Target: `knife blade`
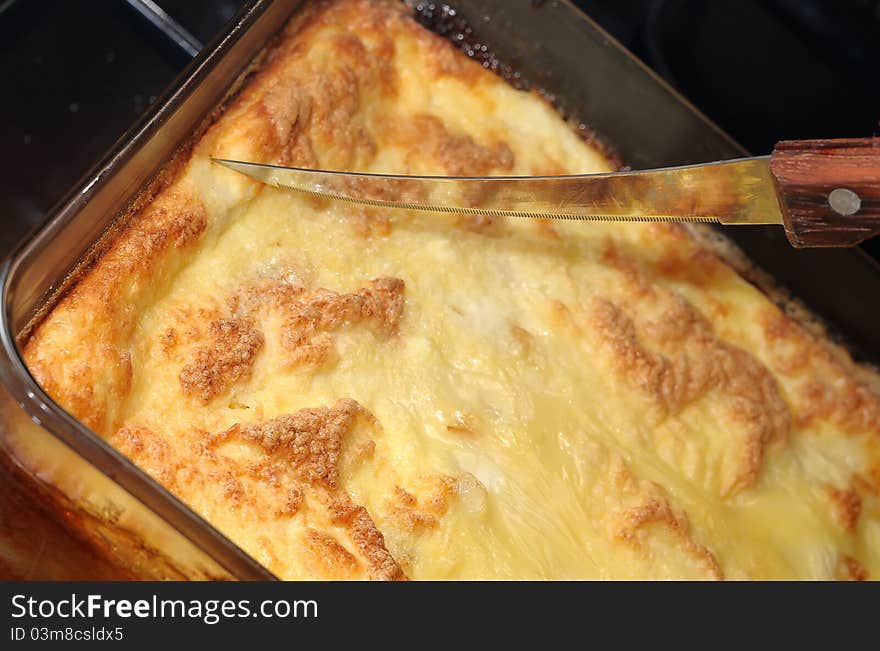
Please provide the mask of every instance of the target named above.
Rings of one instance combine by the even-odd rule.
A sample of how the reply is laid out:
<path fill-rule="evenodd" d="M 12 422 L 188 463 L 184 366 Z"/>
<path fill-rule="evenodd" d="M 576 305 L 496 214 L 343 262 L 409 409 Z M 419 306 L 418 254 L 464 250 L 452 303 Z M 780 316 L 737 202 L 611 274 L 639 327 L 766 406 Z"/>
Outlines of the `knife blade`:
<path fill-rule="evenodd" d="M 769 166 L 769 157 L 756 157 L 707 164 L 665 168 L 645 171 L 563 176 L 451 177 L 439 176 L 409 176 L 306 169 L 215 158 L 215 162 L 272 186 L 346 202 L 374 206 L 436 212 L 474 214 L 504 217 L 614 221 L 682 221 L 730 224 L 782 224 L 782 216 Z"/>

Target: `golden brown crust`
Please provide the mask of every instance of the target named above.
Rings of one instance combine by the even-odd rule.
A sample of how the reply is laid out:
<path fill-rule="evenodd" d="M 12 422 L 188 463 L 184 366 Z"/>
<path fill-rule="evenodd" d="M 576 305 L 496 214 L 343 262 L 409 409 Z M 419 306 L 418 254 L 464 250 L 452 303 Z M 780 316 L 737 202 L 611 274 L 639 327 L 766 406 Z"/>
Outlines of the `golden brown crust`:
<path fill-rule="evenodd" d="M 219 445 L 236 439 L 257 445 L 267 453 L 282 459 L 307 483 L 321 485 L 330 491 L 338 487 L 338 465 L 343 436 L 350 428 L 355 418 L 368 415 L 358 403 L 352 400 L 341 400 L 331 408 L 324 407 L 304 409 L 292 414 L 283 415 L 267 421 L 251 424 L 238 424 L 223 432 L 213 439 L 212 445 Z"/>
<path fill-rule="evenodd" d="M 799 392 L 802 399 L 803 408 L 799 410 L 798 426 L 806 428 L 820 421 L 830 421 L 848 430 L 857 431 L 873 429 L 880 435 L 880 395 L 869 386 L 861 383 L 842 369 L 830 349 L 775 307 L 770 307 L 761 314 L 761 326 L 768 340 L 774 344 L 771 358 L 776 371 L 790 378 L 804 378 Z"/>
<path fill-rule="evenodd" d="M 375 418 L 353 400 L 341 400 L 332 407 L 308 408 L 261 422 L 240 424 L 214 434 L 197 431 L 188 434 L 197 464 L 174 455 L 169 444 L 148 428 L 130 426 L 121 429 L 110 438 L 117 447 L 174 492 L 186 494 L 198 486 L 201 493 L 222 495 L 223 502 L 250 518 L 266 522 L 284 519 L 327 520 L 349 538 L 350 550 L 333 534 L 310 527 L 305 527 L 300 541 L 321 575 L 331 578 L 355 578 L 363 570 L 372 578 L 394 580 L 407 578 L 385 546 L 383 537 L 364 508 L 354 503 L 346 492 L 339 487 L 339 463 L 344 439 L 359 418 L 375 427 Z M 238 455 L 228 446 L 241 443 L 254 447 L 257 457 Z M 276 548 L 277 541 L 268 545 L 267 549 Z"/>
<path fill-rule="evenodd" d="M 253 320 L 248 318 L 220 319 L 212 322 L 209 327 L 210 344 L 196 350 L 192 361 L 181 370 L 179 380 L 185 394 L 196 396 L 203 403 L 208 403 L 227 389 L 237 381 L 249 377 L 256 355 L 263 345 L 263 336 L 255 327 Z"/>
<path fill-rule="evenodd" d="M 832 501 L 834 513 L 837 520 L 846 532 L 851 532 L 855 531 L 861 513 L 862 503 L 860 496 L 856 491 L 850 489 L 844 490 L 833 488 L 829 488 L 829 495 Z"/>
<path fill-rule="evenodd" d="M 705 547 L 693 541 L 690 535 L 687 516 L 681 511 L 673 510 L 668 501 L 659 491 L 659 486 L 650 483 L 648 490 L 643 489 L 642 497 L 643 501 L 611 518 L 612 536 L 638 548 L 639 544 L 637 534 L 641 528 L 653 524 L 660 524 L 668 527 L 680 538 L 687 552 L 697 558 L 713 578 L 720 580 L 724 579 L 724 574 L 713 553 Z"/>
<path fill-rule="evenodd" d="M 314 556 L 315 560 L 322 568 L 323 574 L 329 578 L 344 578 L 355 572 L 358 567 L 357 559 L 331 535 L 310 528 L 305 531 L 304 542 L 305 546 Z"/>
<path fill-rule="evenodd" d="M 448 511 L 450 498 L 457 492 L 455 478 L 448 476 L 440 475 L 427 478 L 431 489 L 422 500 L 399 486 L 395 486 L 392 497 L 389 501 L 389 515 L 395 522 L 396 526 L 411 534 L 426 529 L 437 527 L 439 523 L 439 518 Z"/>
<path fill-rule="evenodd" d="M 703 577 L 718 580 L 724 579 L 724 573 L 714 553 L 707 547 L 699 542 L 692 531 L 687 513 L 681 508 L 674 505 L 666 489 L 657 482 L 639 478 L 619 455 L 604 451 L 609 458 L 603 483 L 607 482 L 608 488 L 615 497 L 617 504 L 604 512 L 602 518 L 609 538 L 649 557 L 655 554 L 649 547 L 658 539 L 656 528 L 662 529 L 675 550 L 691 561 Z"/>
<path fill-rule="evenodd" d="M 112 438 L 114 445 L 129 458 L 143 460 L 142 464 L 148 472 L 164 485 L 174 490 L 175 472 L 178 464 L 168 443 L 149 429 L 141 426 L 132 425 L 119 429 Z"/>
<path fill-rule="evenodd" d="M 54 331 L 47 341 L 44 325 L 38 328 L 25 347 L 25 358 L 37 381 L 78 418 L 97 431 L 113 430 L 117 425 L 116 409 L 124 400 L 130 386 L 132 372 L 127 344 L 135 326 L 138 308 L 148 297 L 146 287 L 157 289 L 163 278 L 181 265 L 183 255 L 197 243 L 207 229 L 207 217 L 204 205 L 185 183 L 166 189 L 119 233 L 113 243 L 96 265 L 53 310 L 52 320 L 69 322 L 69 326 L 62 332 Z M 168 259 L 164 268 L 158 264 L 162 258 Z"/>
<path fill-rule="evenodd" d="M 403 312 L 404 302 L 403 298 L 404 282 L 396 278 L 381 278 L 371 281 L 369 286 L 351 294 L 341 294 L 324 289 L 308 293 L 299 288 L 278 293 L 278 301 L 284 317 L 282 329 L 282 345 L 290 354 L 290 365 L 306 363 L 316 365 L 326 361 L 332 349 L 332 340 L 328 333 L 343 327 L 367 321 L 377 335 L 387 339 L 397 333 Z"/>
<path fill-rule="evenodd" d="M 723 480 L 720 493 L 727 495 L 753 485 L 759 475 L 765 447 L 774 441 L 784 441 L 790 428 L 790 414 L 773 375 L 747 352 L 720 340 L 713 333 L 707 321 L 681 296 L 671 296 L 671 306 L 655 321 L 642 322 L 640 332 L 663 352 L 652 350 L 643 342 L 632 318 L 619 306 L 607 300 L 595 300 L 592 312 L 592 326 L 611 352 L 615 367 L 633 388 L 643 393 L 656 406 L 658 421 L 679 413 L 691 403 L 712 391 L 720 391 L 730 419 L 741 424 L 743 430 L 735 467 Z"/>
<path fill-rule="evenodd" d="M 840 556 L 836 568 L 836 579 L 842 581 L 867 581 L 870 577 L 865 569 L 856 559 L 851 556 L 845 554 Z"/>
<path fill-rule="evenodd" d="M 381 341 L 397 336 L 404 310 L 404 282 L 397 278 L 377 278 L 355 293 L 343 294 L 322 288 L 311 290 L 291 272 L 284 272 L 280 278 L 252 285 L 246 284 L 224 300 L 227 311 L 217 318 L 219 310 L 185 308 L 181 315 L 183 322 L 190 324 L 181 332 L 173 326 L 165 330 L 159 340 L 159 349 L 172 360 L 180 344 L 198 344 L 187 356 L 178 378 L 183 393 L 206 404 L 226 393 L 234 385 L 248 380 L 257 357 L 264 346 L 265 335 L 257 325 L 273 315 L 281 316 L 280 344 L 287 353 L 288 366 L 308 365 L 316 368 L 329 360 L 334 350 L 332 332 L 365 322 Z M 208 319 L 207 329 L 199 324 Z"/>
<path fill-rule="evenodd" d="M 438 161 L 448 176 L 483 176 L 511 171 L 514 164 L 514 155 L 507 143 L 503 141 L 497 141 L 487 146 L 476 142 L 469 134 L 451 133 L 441 119 L 433 115 L 420 114 L 404 125 L 399 126 L 397 137 L 402 140 L 404 145 L 410 145 L 417 141 L 422 145 L 416 150 L 412 150 L 413 157 L 419 156 Z"/>
<path fill-rule="evenodd" d="M 368 561 L 371 568 L 370 577 L 376 580 L 406 580 L 406 576 L 396 561 L 386 548 L 384 537 L 375 524 L 364 507 L 353 504 L 349 499 L 343 496 L 334 499 L 329 502 L 329 508 L 334 523 L 346 525 L 350 532 L 352 540 Z"/>

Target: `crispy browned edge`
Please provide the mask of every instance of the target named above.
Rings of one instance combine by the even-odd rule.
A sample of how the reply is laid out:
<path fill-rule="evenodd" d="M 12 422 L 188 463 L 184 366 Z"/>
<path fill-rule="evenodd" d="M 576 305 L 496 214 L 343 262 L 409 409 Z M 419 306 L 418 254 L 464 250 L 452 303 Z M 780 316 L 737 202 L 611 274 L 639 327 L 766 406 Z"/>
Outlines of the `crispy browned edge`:
<path fill-rule="evenodd" d="M 118 562 L 107 541 L 90 533 L 97 517 L 74 505 L 68 497 L 29 474 L 5 454 L 0 454 L 0 476 L 11 488 L 10 507 L 0 505 L 0 513 L 5 518 L 13 513 L 22 514 L 29 508 L 34 512 L 28 523 L 40 527 L 51 536 L 66 535 L 67 547 L 57 546 L 57 550 L 68 549 L 71 555 L 71 573 L 63 578 L 99 578 L 126 579 L 139 578 Z M 122 212 L 118 215 L 53 292 L 46 297 L 43 304 L 17 337 L 18 346 L 23 349 L 37 328 L 54 308 L 98 261 L 115 239 L 139 212 L 151 203 L 156 196 L 179 177 L 195 144 L 226 110 L 254 75 L 258 73 L 277 47 L 287 24 L 301 26 L 315 14 L 323 3 L 315 2 L 306 5 L 286 23 L 239 75 L 222 99 Z M 846 369 L 876 390 L 880 390 L 880 375 L 872 365 L 853 362 L 845 343 L 834 343 L 822 318 L 776 283 L 772 276 L 753 263 L 739 247 L 716 228 L 699 224 L 688 224 L 685 229 L 703 246 L 718 255 L 741 276 L 762 291 L 791 318 L 813 335 Z M 611 145 L 587 127 L 575 115 L 559 114 L 578 135 L 595 148 L 617 169 L 625 169 L 625 163 Z M 121 531 L 122 537 L 132 545 L 132 549 L 160 561 L 161 553 L 146 547 L 130 532 Z M 538 88 L 531 89 L 558 112 L 559 108 L 554 96 Z M 22 578 L 19 572 L 0 563 L 0 578 L 15 579 Z M 167 575 L 184 578 L 184 574 L 166 559 L 161 559 Z"/>

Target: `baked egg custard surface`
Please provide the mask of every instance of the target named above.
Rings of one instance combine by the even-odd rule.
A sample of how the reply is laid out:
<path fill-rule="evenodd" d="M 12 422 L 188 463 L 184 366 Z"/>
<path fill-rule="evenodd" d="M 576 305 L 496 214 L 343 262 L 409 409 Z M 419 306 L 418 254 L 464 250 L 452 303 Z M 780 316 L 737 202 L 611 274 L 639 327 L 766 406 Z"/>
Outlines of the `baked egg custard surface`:
<path fill-rule="evenodd" d="M 24 348 L 28 367 L 50 395 L 278 576 L 290 579 L 575 579 L 598 578 L 860 579 L 880 576 L 880 409 L 875 378 L 785 315 L 771 300 L 681 227 L 663 224 L 574 224 L 395 211 L 327 201 L 265 187 L 210 161 L 211 156 L 304 167 L 412 174 L 497 175 L 609 172 L 611 164 L 538 95 L 514 88 L 420 25 L 397 3 L 343 0 L 322 3 L 291 23 L 267 58 L 183 160 L 174 178 L 116 232 L 104 253 L 46 318 Z"/>

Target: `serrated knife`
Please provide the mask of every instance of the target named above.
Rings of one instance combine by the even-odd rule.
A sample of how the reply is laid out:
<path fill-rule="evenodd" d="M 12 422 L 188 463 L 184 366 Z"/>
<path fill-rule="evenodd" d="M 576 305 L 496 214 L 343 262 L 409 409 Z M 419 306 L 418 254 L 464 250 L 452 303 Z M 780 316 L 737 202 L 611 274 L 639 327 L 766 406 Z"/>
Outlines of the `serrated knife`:
<path fill-rule="evenodd" d="M 341 201 L 389 208 L 508 217 L 577 220 L 707 222 L 729 225 L 780 224 L 795 247 L 851 246 L 880 232 L 880 138 L 835 140 L 780 141 L 771 155 L 695 165 L 630 172 L 566 176 L 492 177 L 407 176 L 307 169 L 215 158 L 216 162 L 269 185 Z"/>

